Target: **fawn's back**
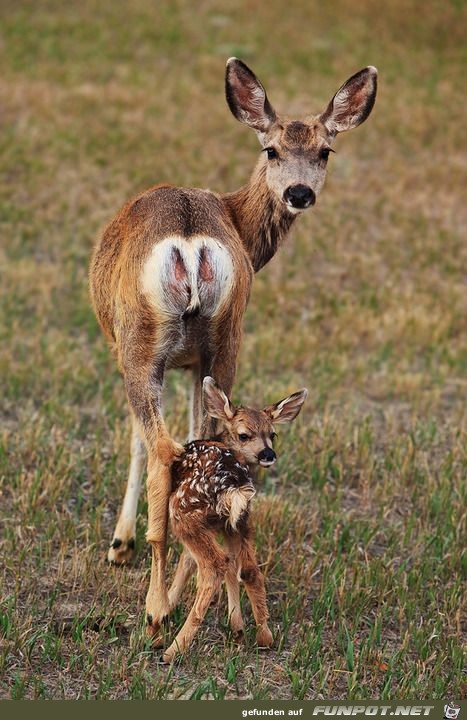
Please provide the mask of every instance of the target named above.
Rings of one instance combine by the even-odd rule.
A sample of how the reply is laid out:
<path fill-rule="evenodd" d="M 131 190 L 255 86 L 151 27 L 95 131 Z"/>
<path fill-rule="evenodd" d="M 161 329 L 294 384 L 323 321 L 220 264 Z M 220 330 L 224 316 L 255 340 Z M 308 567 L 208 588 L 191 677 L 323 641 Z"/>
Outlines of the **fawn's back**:
<path fill-rule="evenodd" d="M 245 528 L 248 517 L 249 503 L 255 492 L 248 464 L 240 462 L 236 455 L 221 442 L 199 440 L 186 444 L 184 455 L 172 465 L 172 495 L 170 501 L 170 517 L 176 533 L 181 523 L 185 529 L 199 527 L 200 524 L 206 528 L 238 532 Z"/>

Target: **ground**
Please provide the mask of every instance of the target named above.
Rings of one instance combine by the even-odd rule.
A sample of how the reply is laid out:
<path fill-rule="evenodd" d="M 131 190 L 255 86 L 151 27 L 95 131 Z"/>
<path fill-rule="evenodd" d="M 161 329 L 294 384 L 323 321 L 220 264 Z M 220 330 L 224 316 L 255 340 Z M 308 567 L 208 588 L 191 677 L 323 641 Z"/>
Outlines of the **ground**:
<path fill-rule="evenodd" d="M 0 696 L 8 698 L 459 698 L 462 693 L 462 549 L 465 542 L 465 317 L 466 150 L 465 135 L 465 4 L 456 1 L 320 2 L 215 3 L 163 2 L 132 0 L 122 3 L 5 0 L 0 11 L 1 237 L 0 369 L 2 381 L 0 467 L 1 535 Z M 123 385 L 90 308 L 86 270 L 95 236 L 128 197 L 159 181 L 229 191 L 246 181 L 259 152 L 255 135 L 232 119 L 223 97 L 224 62 L 235 54 L 255 68 L 277 109 L 297 117 L 322 110 L 340 84 L 363 65 L 377 65 L 381 77 L 374 113 L 362 127 L 338 138 L 325 189 L 314 209 L 298 220 L 284 248 L 257 277 L 245 322 L 245 335 L 234 398 L 253 403 L 274 401 L 305 385 L 311 391 L 302 415 L 290 429 L 280 432 L 277 469 L 264 475 L 255 504 L 258 555 L 266 576 L 276 646 L 269 652 L 256 651 L 251 621 L 244 645 L 238 646 L 228 634 L 224 596 L 214 606 L 188 657 L 173 668 L 161 667 L 144 636 L 144 602 L 150 570 L 142 499 L 134 566 L 110 569 L 105 561 L 128 469 L 129 432 Z M 167 419 L 173 435 L 183 441 L 186 431 L 187 384 L 183 375 L 174 373 L 168 378 Z M 186 603 L 173 616 L 172 633 L 186 616 Z M 171 568 L 179 548 L 170 546 Z"/>

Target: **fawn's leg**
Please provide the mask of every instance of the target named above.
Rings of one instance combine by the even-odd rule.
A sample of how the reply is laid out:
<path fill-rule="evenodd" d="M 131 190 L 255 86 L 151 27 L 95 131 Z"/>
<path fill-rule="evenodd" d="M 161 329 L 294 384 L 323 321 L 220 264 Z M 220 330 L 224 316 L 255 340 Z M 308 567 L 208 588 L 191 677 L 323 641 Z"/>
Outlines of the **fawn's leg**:
<path fill-rule="evenodd" d="M 230 626 L 233 634 L 237 636 L 242 634 L 244 627 L 241 611 L 240 596 L 240 586 L 238 577 L 239 567 L 239 558 L 241 543 L 241 539 L 239 535 L 225 535 L 229 551 L 230 562 L 225 575 L 225 581 L 228 599 L 228 613 Z"/>
<path fill-rule="evenodd" d="M 196 560 L 198 568 L 198 585 L 196 597 L 192 608 L 183 626 L 170 646 L 163 654 L 163 660 L 170 663 L 177 654 L 185 652 L 196 634 L 205 616 L 213 597 L 219 590 L 227 569 L 229 560 L 222 548 L 214 539 L 212 535 L 205 530 L 200 529 L 199 534 L 190 534 L 190 538 L 182 538 L 183 542 L 187 547 Z"/>
<path fill-rule="evenodd" d="M 133 414 L 131 414 L 131 456 L 128 480 L 122 507 L 108 554 L 108 562 L 120 565 L 130 561 L 134 553 L 137 508 L 141 487 L 142 476 L 144 468 L 146 453 L 143 437 Z"/>
<path fill-rule="evenodd" d="M 178 605 L 182 592 L 187 582 L 196 569 L 196 562 L 188 550 L 184 548 L 180 557 L 172 583 L 168 593 L 170 610 L 171 610 Z"/>
<path fill-rule="evenodd" d="M 264 577 L 258 567 L 254 549 L 250 536 L 242 539 L 239 559 L 241 568 L 240 577 L 243 582 L 251 604 L 257 627 L 257 632 L 256 636 L 259 647 L 270 647 L 273 642 L 273 637 L 267 623 L 269 616 L 267 608 L 266 595 Z"/>

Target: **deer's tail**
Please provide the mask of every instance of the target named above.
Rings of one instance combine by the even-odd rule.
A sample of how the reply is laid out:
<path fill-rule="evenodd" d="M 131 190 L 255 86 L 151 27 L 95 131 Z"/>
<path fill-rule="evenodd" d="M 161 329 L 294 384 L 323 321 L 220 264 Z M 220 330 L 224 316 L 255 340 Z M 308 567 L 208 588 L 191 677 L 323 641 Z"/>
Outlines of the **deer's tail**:
<path fill-rule="evenodd" d="M 240 487 L 229 488 L 222 494 L 218 502 L 216 510 L 219 515 L 227 518 L 227 523 L 234 531 L 237 530 L 237 525 L 241 517 L 248 512 L 250 501 L 255 494 L 255 490 L 252 485 L 245 485 Z"/>

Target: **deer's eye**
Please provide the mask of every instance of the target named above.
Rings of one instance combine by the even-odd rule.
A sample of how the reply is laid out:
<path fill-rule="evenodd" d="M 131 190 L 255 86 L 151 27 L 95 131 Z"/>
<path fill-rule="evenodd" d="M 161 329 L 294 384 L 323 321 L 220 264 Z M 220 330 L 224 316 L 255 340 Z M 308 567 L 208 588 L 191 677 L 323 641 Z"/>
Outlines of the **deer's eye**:
<path fill-rule="evenodd" d="M 241 441 L 244 442 L 248 441 L 250 438 L 250 436 L 249 435 L 245 433 L 242 433 L 238 436 Z"/>
<path fill-rule="evenodd" d="M 330 153 L 331 152 L 331 148 L 322 148 L 320 151 L 319 156 L 321 160 L 327 161 Z"/>
<path fill-rule="evenodd" d="M 271 147 L 269 147 L 265 149 L 265 151 L 269 160 L 275 159 L 279 156 L 278 155 L 277 151 L 273 148 Z"/>
<path fill-rule="evenodd" d="M 277 434 L 274 432 L 272 432 L 270 436 L 271 441 L 273 441 L 277 438 Z"/>

